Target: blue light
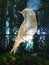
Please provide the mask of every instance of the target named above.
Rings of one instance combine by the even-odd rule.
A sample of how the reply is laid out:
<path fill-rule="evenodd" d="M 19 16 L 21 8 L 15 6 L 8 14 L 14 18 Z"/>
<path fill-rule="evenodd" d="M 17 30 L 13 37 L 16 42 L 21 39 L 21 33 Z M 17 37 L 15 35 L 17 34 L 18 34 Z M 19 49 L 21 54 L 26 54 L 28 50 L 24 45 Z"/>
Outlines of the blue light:
<path fill-rule="evenodd" d="M 33 48 L 33 41 L 28 41 L 26 45 L 26 50 L 29 50 Z"/>
<path fill-rule="evenodd" d="M 41 32 L 41 34 L 46 34 L 46 32 Z"/>
<path fill-rule="evenodd" d="M 40 30 L 38 28 L 37 33 L 38 34 L 40 34 Z"/>
<path fill-rule="evenodd" d="M 29 0 L 28 4 L 27 2 L 27 7 L 30 8 L 34 9 L 32 10 L 36 10 L 42 5 L 40 3 L 42 2 L 39 0 Z"/>
<path fill-rule="evenodd" d="M 6 22 L 6 27 L 10 26 L 9 25 L 8 19 Z"/>
<path fill-rule="evenodd" d="M 6 34 L 9 34 L 10 29 L 9 28 L 9 23 L 7 19 L 6 24 Z"/>

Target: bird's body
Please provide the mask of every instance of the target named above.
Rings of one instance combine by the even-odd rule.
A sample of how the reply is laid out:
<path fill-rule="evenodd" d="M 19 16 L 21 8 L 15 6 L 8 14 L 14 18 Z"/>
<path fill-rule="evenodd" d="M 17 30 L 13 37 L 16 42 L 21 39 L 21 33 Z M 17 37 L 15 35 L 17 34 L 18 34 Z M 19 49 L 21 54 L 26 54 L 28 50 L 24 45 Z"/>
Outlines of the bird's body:
<path fill-rule="evenodd" d="M 14 55 L 16 51 L 21 42 L 23 42 L 27 41 L 32 40 L 32 38 L 36 32 L 37 30 L 37 23 L 36 16 L 34 12 L 33 10 L 32 12 L 32 9 L 27 8 L 25 9 L 21 12 L 24 18 L 24 20 L 19 29 L 18 33 L 17 40 L 16 40 L 12 50 L 11 49 L 11 53 L 14 52 Z"/>

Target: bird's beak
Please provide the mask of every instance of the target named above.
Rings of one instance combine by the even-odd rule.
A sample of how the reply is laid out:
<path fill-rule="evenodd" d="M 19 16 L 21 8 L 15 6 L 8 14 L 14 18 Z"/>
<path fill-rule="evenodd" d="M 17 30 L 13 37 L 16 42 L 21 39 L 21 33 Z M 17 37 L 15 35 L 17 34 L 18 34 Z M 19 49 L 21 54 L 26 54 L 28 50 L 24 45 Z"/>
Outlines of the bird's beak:
<path fill-rule="evenodd" d="M 19 10 L 18 12 L 22 14 L 21 10 L 20 12 Z"/>

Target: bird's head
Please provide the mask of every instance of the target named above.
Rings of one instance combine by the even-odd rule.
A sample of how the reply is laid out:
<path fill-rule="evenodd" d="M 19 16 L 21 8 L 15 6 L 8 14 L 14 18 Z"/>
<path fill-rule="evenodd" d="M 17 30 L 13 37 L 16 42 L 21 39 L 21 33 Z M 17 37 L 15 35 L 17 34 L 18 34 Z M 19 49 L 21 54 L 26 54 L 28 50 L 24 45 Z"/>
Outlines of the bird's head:
<path fill-rule="evenodd" d="M 33 10 L 29 8 L 26 8 L 21 11 L 18 12 L 21 13 L 23 16 L 24 17 L 36 15 L 35 14 Z"/>

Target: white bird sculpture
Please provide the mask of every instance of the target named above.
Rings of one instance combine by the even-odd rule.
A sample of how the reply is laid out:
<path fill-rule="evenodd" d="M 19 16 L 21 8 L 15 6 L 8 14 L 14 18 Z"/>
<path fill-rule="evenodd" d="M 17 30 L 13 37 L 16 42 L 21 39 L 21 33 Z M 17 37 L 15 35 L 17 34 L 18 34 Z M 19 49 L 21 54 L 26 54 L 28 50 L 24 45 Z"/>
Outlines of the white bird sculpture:
<path fill-rule="evenodd" d="M 14 55 L 17 50 L 19 45 L 23 42 L 27 41 L 28 43 L 29 40 L 33 40 L 32 39 L 35 34 L 37 30 L 37 22 L 35 13 L 32 9 L 28 8 L 23 9 L 20 13 L 23 15 L 24 19 L 24 20 L 20 26 L 18 33 L 17 38 L 15 42 L 11 51 L 9 52 L 12 53 L 12 51 Z"/>

